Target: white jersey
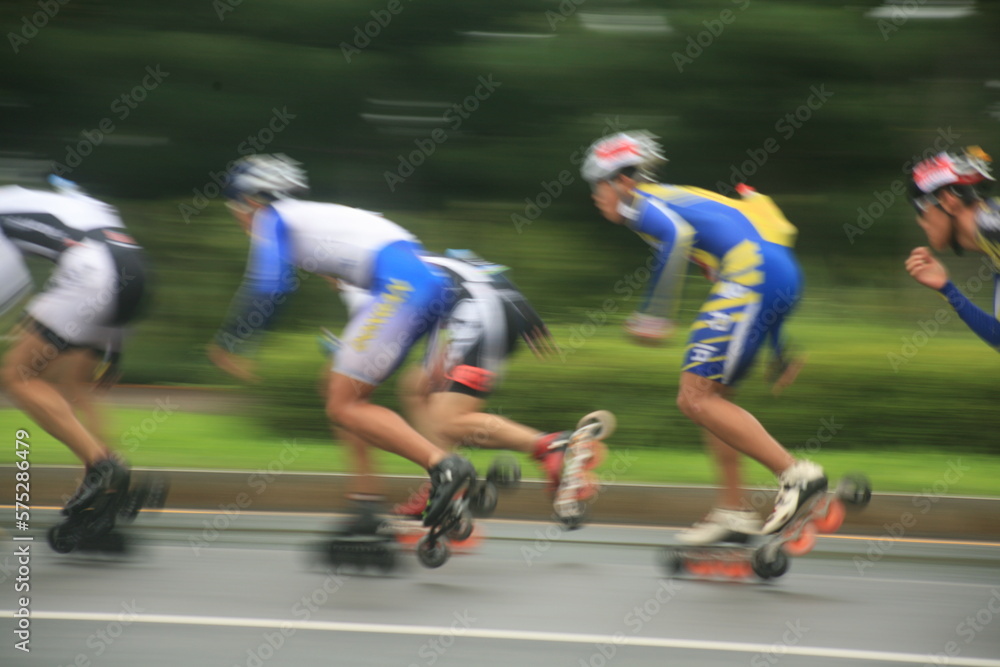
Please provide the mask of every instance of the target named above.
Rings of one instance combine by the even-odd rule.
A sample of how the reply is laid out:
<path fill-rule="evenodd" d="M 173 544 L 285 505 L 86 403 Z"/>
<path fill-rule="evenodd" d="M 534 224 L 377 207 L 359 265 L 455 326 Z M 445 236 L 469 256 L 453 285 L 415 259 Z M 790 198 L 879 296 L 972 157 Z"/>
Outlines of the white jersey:
<path fill-rule="evenodd" d="M 268 208 L 258 213 L 254 220 L 254 246 L 264 253 L 258 261 L 268 262 L 268 248 L 281 255 L 296 266 L 310 272 L 335 276 L 365 289 L 371 285 L 375 259 L 381 249 L 397 241 L 417 241 L 416 237 L 405 229 L 376 213 L 337 204 L 292 200 L 280 200 L 270 206 L 281 221 L 276 221 Z"/>
<path fill-rule="evenodd" d="M 28 189 L 17 186 L 0 187 L 0 234 L 24 253 L 41 256 L 54 261 L 67 249 L 75 245 L 86 236 L 86 232 L 98 229 L 120 228 L 124 226 L 116 210 L 111 206 L 82 194 L 65 194 Z"/>

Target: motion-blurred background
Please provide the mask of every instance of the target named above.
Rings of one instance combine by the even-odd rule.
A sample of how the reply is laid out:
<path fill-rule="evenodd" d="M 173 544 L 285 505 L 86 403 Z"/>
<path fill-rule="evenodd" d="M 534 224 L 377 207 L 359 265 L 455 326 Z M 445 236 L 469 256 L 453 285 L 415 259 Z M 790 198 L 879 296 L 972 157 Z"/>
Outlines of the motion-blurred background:
<path fill-rule="evenodd" d="M 822 456 L 841 450 L 1000 453 L 996 432 L 995 353 L 974 337 L 937 296 L 908 279 L 901 263 L 911 248 L 925 243 L 902 190 L 914 158 L 975 143 L 1000 153 L 1000 2 L 892 2 L 573 0 L 177 0 L 173 1 L 7 0 L 0 5 L 0 182 L 39 186 L 52 169 L 116 205 L 155 263 L 159 293 L 126 358 L 126 383 L 162 385 L 229 385 L 203 354 L 241 277 L 248 242 L 218 199 L 218 181 L 231 161 L 251 152 L 284 152 L 305 163 L 315 198 L 377 210 L 414 231 L 432 251 L 464 246 L 512 268 L 511 276 L 549 321 L 564 353 L 542 364 L 521 351 L 492 405 L 505 415 L 544 429 L 567 428 L 583 412 L 604 407 L 620 415 L 619 445 L 697 451 L 699 438 L 673 405 L 683 334 L 662 350 L 631 346 L 619 326 L 638 301 L 649 250 L 634 235 L 601 220 L 578 173 L 582 152 L 593 139 L 612 130 L 647 129 L 660 136 L 670 159 L 661 179 L 727 193 L 741 180 L 772 196 L 801 231 L 798 248 L 807 277 L 805 301 L 789 332 L 811 358 L 798 383 L 775 401 L 756 373 L 747 383 L 743 400 L 788 447 Z M 305 279 L 288 313 L 260 351 L 262 386 L 241 388 L 258 406 L 239 420 L 258 436 L 327 441 L 327 426 L 315 387 L 321 360 L 315 340 L 320 325 L 338 328 L 344 311 L 322 280 Z M 944 258 L 960 286 L 983 306 L 992 300 L 992 280 L 977 258 Z M 708 287 L 693 271 L 680 318 L 688 324 Z M 191 432 L 210 451 L 215 430 Z M 386 404 L 396 404 L 389 386 L 380 392 Z"/>

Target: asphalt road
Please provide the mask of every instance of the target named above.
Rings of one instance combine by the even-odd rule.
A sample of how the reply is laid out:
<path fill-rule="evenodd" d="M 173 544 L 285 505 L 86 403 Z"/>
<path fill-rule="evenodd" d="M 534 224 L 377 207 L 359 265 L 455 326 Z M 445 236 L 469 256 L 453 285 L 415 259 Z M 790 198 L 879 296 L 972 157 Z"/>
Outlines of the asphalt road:
<path fill-rule="evenodd" d="M 882 540 L 836 536 L 822 539 L 813 554 L 793 560 L 789 574 L 771 583 L 710 582 L 666 578 L 657 566 L 657 545 L 672 541 L 672 529 L 596 526 L 569 533 L 543 523 L 481 522 L 486 539 L 474 553 L 456 555 L 438 571 L 421 568 L 412 554 L 403 555 L 401 568 L 389 576 L 330 571 L 306 546 L 317 542 L 331 517 L 269 514 L 226 516 L 216 512 L 167 512 L 141 519 L 132 529 L 136 549 L 127 557 L 54 554 L 38 531 L 33 542 L 14 542 L 12 534 L 0 534 L 0 665 L 228 667 L 327 665 L 382 665 L 400 667 L 443 665 L 519 665 L 555 667 L 622 665 L 967 665 L 1000 666 L 1000 544 Z M 16 649 L 14 609 L 21 595 L 30 595 L 30 654 Z M 30 592 L 18 594 L 15 548 L 30 545 Z M 52 523 L 55 513 L 34 510 L 34 526 Z"/>

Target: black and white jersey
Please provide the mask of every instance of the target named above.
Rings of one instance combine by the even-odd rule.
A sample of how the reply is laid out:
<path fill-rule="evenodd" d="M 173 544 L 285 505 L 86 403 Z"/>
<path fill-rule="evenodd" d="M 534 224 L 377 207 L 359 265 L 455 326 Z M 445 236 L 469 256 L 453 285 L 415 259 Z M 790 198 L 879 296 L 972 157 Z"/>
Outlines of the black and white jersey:
<path fill-rule="evenodd" d="M 122 248 L 138 248 L 136 242 L 125 232 L 124 225 L 114 207 L 82 194 L 65 194 L 9 186 L 0 188 L 0 237 L 16 246 L 23 254 L 39 256 L 56 262 L 62 253 L 87 239 L 101 241 Z"/>

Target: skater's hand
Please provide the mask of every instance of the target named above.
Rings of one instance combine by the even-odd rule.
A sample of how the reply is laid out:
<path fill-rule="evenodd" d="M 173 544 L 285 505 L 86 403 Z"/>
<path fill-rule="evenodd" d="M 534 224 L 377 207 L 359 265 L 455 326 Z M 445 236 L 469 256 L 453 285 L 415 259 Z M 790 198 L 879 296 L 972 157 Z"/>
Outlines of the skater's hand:
<path fill-rule="evenodd" d="M 772 381 L 771 392 L 774 397 L 778 397 L 784 389 L 793 384 L 808 359 L 808 355 L 798 355 L 790 359 L 775 379 Z"/>
<path fill-rule="evenodd" d="M 253 361 L 227 352 L 217 345 L 213 343 L 208 346 L 207 351 L 208 357 L 216 366 L 230 375 L 244 382 L 255 384 L 260 384 L 260 377 L 253 372 Z"/>
<path fill-rule="evenodd" d="M 636 342 L 649 345 L 660 345 L 671 337 L 675 329 L 674 323 L 669 319 L 650 315 L 637 311 L 631 314 L 626 320 L 624 327 L 627 333 L 631 335 Z"/>
<path fill-rule="evenodd" d="M 945 286 L 949 279 L 947 271 L 943 265 L 933 256 L 929 248 L 925 247 L 918 247 L 913 250 L 905 263 L 906 270 L 919 283 L 935 290 L 939 290 Z"/>

